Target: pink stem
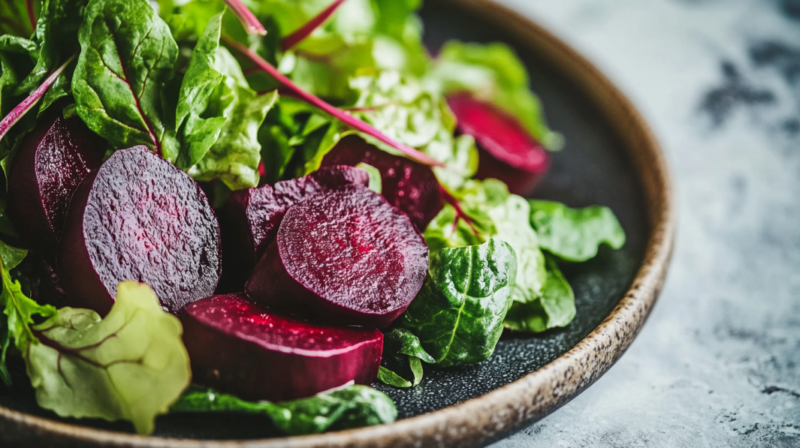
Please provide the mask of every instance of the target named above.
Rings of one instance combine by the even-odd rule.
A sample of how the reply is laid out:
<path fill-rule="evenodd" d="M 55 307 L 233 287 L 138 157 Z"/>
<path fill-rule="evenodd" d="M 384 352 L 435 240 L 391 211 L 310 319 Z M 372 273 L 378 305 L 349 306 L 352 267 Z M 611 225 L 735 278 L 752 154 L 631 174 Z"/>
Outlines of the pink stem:
<path fill-rule="evenodd" d="M 56 70 L 35 90 L 24 100 L 11 111 L 0 123 L 0 140 L 2 140 L 10 129 L 35 105 L 63 71 L 75 58 L 78 54 L 75 54 L 61 66 Z"/>
<path fill-rule="evenodd" d="M 256 53 L 245 46 L 223 35 L 223 40 L 230 46 L 244 55 L 263 70 L 292 92 L 297 98 L 310 104 L 320 109 L 343 122 L 347 125 L 359 131 L 369 135 L 392 147 L 421 164 L 431 166 L 444 167 L 443 163 L 417 150 L 392 139 L 370 125 L 340 110 L 317 97 L 303 90 Z"/>
<path fill-rule="evenodd" d="M 456 218 L 453 225 L 454 229 L 457 227 L 458 221 L 459 219 L 463 219 L 468 225 L 473 233 L 473 234 L 478 235 L 478 231 L 474 226 L 471 219 L 463 210 L 460 205 L 459 201 L 448 191 L 443 187 L 439 185 L 440 194 L 443 199 L 443 201 L 452 206 L 456 213 Z"/>
<path fill-rule="evenodd" d="M 223 0 L 231 9 L 231 11 L 235 14 L 249 34 L 267 35 L 267 32 L 251 11 L 239 0 Z"/>
<path fill-rule="evenodd" d="M 346 0 L 335 0 L 332 4 L 325 9 L 300 28 L 288 36 L 284 37 L 281 42 L 282 51 L 287 51 L 301 42 L 314 32 L 318 28 L 328 20 L 344 2 Z"/>

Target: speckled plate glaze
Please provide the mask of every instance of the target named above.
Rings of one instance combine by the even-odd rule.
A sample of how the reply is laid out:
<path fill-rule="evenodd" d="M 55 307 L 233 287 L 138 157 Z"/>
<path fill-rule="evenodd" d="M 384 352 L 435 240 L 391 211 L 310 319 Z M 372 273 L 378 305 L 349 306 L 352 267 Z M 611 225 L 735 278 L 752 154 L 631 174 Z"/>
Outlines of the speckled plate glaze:
<path fill-rule="evenodd" d="M 471 446 L 487 444 L 556 410 L 592 384 L 619 359 L 639 331 L 656 300 L 664 280 L 671 253 L 674 229 L 674 211 L 670 181 L 662 154 L 650 131 L 630 103 L 601 73 L 569 47 L 538 26 L 487 0 L 427 0 L 422 15 L 426 30 L 426 42 L 434 49 L 450 38 L 481 42 L 502 41 L 511 44 L 530 68 L 533 89 L 541 96 L 551 126 L 565 135 L 568 143 L 563 151 L 555 154 L 552 170 L 535 196 L 562 201 L 572 206 L 609 205 L 618 216 L 629 238 L 622 251 L 603 250 L 593 262 L 564 268 L 577 297 L 577 318 L 568 328 L 533 336 L 505 333 L 491 359 L 472 367 L 441 371 L 429 369 L 421 386 L 408 391 L 375 385 L 396 400 L 400 419 L 394 424 L 306 437 L 282 438 L 266 419 L 235 415 L 166 416 L 159 419 L 154 437 L 133 436 L 125 423 L 62 419 L 37 407 L 22 366 L 15 366 L 15 388 L 0 391 L 0 446 L 99 447 L 183 447 L 230 448 L 392 446 Z"/>

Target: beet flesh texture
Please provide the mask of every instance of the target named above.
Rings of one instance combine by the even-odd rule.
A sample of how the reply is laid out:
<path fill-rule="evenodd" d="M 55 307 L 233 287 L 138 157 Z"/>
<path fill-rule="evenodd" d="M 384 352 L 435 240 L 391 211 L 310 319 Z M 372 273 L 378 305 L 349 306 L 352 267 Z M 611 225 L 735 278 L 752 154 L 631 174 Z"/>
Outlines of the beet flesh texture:
<path fill-rule="evenodd" d="M 245 282 L 267 247 L 274 239 L 281 221 L 289 208 L 309 197 L 317 194 L 355 186 L 368 186 L 370 177 L 366 171 L 348 166 L 335 166 L 321 169 L 305 177 L 279 182 L 272 186 L 268 185 L 233 192 L 228 199 L 221 213 L 222 241 L 224 257 L 223 276 L 220 289 L 226 292 L 241 291 Z"/>
<path fill-rule="evenodd" d="M 315 196 L 289 209 L 281 224 L 276 238 L 254 269 L 245 289 L 250 298 L 273 309 L 332 324 L 384 328 L 402 314 L 421 288 L 428 270 L 428 249 L 422 237 L 406 215 L 389 204 L 384 198 L 368 189 L 362 187 Z"/>
<path fill-rule="evenodd" d="M 166 311 L 177 313 L 187 304 L 213 294 L 219 280 L 221 261 L 219 229 L 215 215 L 201 189 L 190 177 L 143 146 L 116 152 L 81 184 L 73 199 L 60 245 L 57 266 L 62 287 L 76 303 L 104 315 L 109 311 L 114 301 L 118 283 L 126 279 L 150 284 Z"/>
<path fill-rule="evenodd" d="M 308 397 L 353 381 L 358 384 L 370 384 L 376 380 L 382 355 L 383 335 L 379 330 L 367 329 L 326 327 L 292 319 L 275 314 L 248 301 L 240 294 L 212 296 L 187 306 L 181 316 L 184 329 L 183 339 L 192 363 L 193 381 L 250 400 L 280 401 Z"/>
<path fill-rule="evenodd" d="M 322 166 L 337 165 L 349 165 L 354 166 L 360 163 L 365 163 L 374 167 L 381 172 L 382 188 L 382 194 L 388 202 L 407 214 L 417 228 L 423 231 L 440 210 L 442 206 L 438 181 L 431 168 L 408 159 L 390 154 L 368 143 L 358 136 L 348 136 L 335 146 L 324 158 L 322 162 Z"/>
<path fill-rule="evenodd" d="M 8 183 L 8 214 L 17 232 L 25 243 L 53 262 L 71 198 L 81 182 L 102 164 L 104 152 L 96 137 L 79 118 L 65 119 L 58 116 L 44 121 L 25 138 L 14 160 Z"/>
<path fill-rule="evenodd" d="M 493 105 L 479 100 L 467 93 L 460 93 L 448 97 L 448 103 L 457 118 L 458 129 L 461 133 L 473 136 L 478 144 L 480 162 L 476 177 L 480 179 L 494 178 L 504 181 L 512 193 L 524 196 L 529 196 L 543 177 L 549 167 L 549 153 L 522 125 L 517 119 Z"/>

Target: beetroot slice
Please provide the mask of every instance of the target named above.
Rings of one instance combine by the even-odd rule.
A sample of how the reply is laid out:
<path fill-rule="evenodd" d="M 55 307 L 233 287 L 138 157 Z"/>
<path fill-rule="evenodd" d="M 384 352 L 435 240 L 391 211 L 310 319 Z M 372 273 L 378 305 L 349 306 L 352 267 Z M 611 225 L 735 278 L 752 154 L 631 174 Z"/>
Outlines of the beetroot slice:
<path fill-rule="evenodd" d="M 222 237 L 225 260 L 223 272 L 222 288 L 227 291 L 241 290 L 257 261 L 267 247 L 274 239 L 283 216 L 290 207 L 310 196 L 320 193 L 356 186 L 367 186 L 369 182 L 369 175 L 363 170 L 347 166 L 337 166 L 321 169 L 305 177 L 279 182 L 272 186 L 268 185 L 232 192 L 222 212 Z"/>
<path fill-rule="evenodd" d="M 193 381 L 208 386 L 237 395 L 245 399 L 280 401 L 307 397 L 348 383 L 369 384 L 376 380 L 382 353 L 383 337 L 382 332 L 372 329 L 338 328 L 316 325 L 280 316 L 245 300 L 243 295 L 232 294 L 210 297 L 188 305 L 181 316 L 184 329 L 184 342 L 192 363 Z"/>
<path fill-rule="evenodd" d="M 387 153 L 368 143 L 358 136 L 348 136 L 339 143 L 323 158 L 322 165 L 326 166 L 335 165 L 349 165 L 354 166 L 360 163 L 365 163 L 374 167 L 380 171 L 382 183 L 382 194 L 388 202 L 407 214 L 418 229 L 424 230 L 441 208 L 441 201 L 438 182 L 431 168 L 408 159 Z"/>
<path fill-rule="evenodd" d="M 379 195 L 363 187 L 316 196 L 289 209 L 282 222 L 277 236 L 257 265 L 246 285 L 247 294 L 259 303 L 305 317 L 340 325 L 358 325 L 382 328 L 394 321 L 407 307 L 421 288 L 428 269 L 428 247 L 407 216 L 390 205 Z"/>
<path fill-rule="evenodd" d="M 44 121 L 25 138 L 15 159 L 9 177 L 8 212 L 16 230 L 25 243 L 38 250 L 49 259 L 53 260 L 71 198 L 80 183 L 92 170 L 96 170 L 102 163 L 103 151 L 96 138 L 79 118 L 67 119 L 56 117 Z"/>
<path fill-rule="evenodd" d="M 448 103 L 457 118 L 459 131 L 475 138 L 479 148 L 480 163 L 476 177 L 480 179 L 496 178 L 505 182 L 512 193 L 526 196 L 530 195 L 549 167 L 549 155 L 542 145 L 524 128 L 518 120 L 490 103 L 483 102 L 466 93 L 460 93 L 448 97 Z"/>
<path fill-rule="evenodd" d="M 221 264 L 218 223 L 204 193 L 190 177 L 142 146 L 116 152 L 81 184 L 73 199 L 59 248 L 58 271 L 62 286 L 74 301 L 101 314 L 105 314 L 113 304 L 118 283 L 124 280 L 135 280 L 150 285 L 166 310 L 176 313 L 189 303 L 212 294 L 217 285 Z"/>

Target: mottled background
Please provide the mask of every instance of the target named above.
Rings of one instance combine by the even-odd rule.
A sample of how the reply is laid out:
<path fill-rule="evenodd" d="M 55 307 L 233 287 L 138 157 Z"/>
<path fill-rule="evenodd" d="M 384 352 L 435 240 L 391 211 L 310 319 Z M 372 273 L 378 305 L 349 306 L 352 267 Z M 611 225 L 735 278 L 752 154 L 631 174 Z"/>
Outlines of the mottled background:
<path fill-rule="evenodd" d="M 634 101 L 656 132 L 669 159 L 679 204 L 679 225 L 675 256 L 662 297 L 637 340 L 616 366 L 585 393 L 546 419 L 497 444 L 495 448 L 579 446 L 604 447 L 800 446 L 800 0 L 499 0 L 557 33 L 600 67 Z"/>

